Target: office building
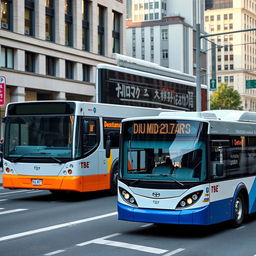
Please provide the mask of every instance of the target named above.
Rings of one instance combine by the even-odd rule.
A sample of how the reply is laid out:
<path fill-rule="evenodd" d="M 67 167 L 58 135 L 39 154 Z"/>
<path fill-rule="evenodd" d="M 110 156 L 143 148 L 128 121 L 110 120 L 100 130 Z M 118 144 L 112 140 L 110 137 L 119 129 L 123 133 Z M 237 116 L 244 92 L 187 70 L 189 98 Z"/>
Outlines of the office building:
<path fill-rule="evenodd" d="M 176 70 L 191 75 L 195 75 L 196 69 L 195 57 L 196 51 L 195 30 L 197 22 L 198 23 L 202 24 L 202 33 L 203 31 L 203 23 L 204 1 L 194 1 L 188 0 L 182 1 L 174 0 L 170 1 L 162 0 L 134 0 L 132 3 L 132 19 L 127 20 L 127 55 L 144 60 L 156 63 L 161 66 Z M 202 44 L 202 83 L 206 83 L 206 57 L 205 50 L 206 44 Z"/>
<path fill-rule="evenodd" d="M 112 52 L 124 54 L 125 30 L 126 6 L 125 1 L 118 0 L 1 0 L 0 53 L 1 51 L 0 75 L 5 76 L 7 81 L 6 102 L 37 100 L 49 100 L 53 99 L 95 101 L 95 79 L 96 65 L 100 63 L 115 64 L 116 62 L 112 57 Z M 3 117 L 5 108 L 1 106 L 1 117 Z"/>
<path fill-rule="evenodd" d="M 256 47 L 255 43 L 256 39 L 256 34 L 255 30 L 250 32 L 230 33 L 208 38 L 218 46 L 216 52 L 216 75 L 218 84 L 225 82 L 240 93 L 244 110 L 256 111 L 256 89 L 246 89 L 246 80 L 256 80 Z M 205 31 L 211 34 L 250 29 L 256 27 L 256 0 L 227 0 L 223 1 L 217 0 L 206 0 L 205 5 Z M 211 61 L 210 61 L 208 70 L 211 71 Z"/>

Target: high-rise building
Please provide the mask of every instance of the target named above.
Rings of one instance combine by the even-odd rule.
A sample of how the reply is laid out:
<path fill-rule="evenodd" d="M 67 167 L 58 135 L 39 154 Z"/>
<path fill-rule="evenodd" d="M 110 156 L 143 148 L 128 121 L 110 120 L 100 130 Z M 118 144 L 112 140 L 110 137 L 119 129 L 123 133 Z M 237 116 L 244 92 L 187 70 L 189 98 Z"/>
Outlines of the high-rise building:
<path fill-rule="evenodd" d="M 256 31 L 250 31 L 252 32 L 230 33 L 207 38 L 217 44 L 216 57 L 216 62 L 217 82 L 220 83 L 224 82 L 235 89 L 240 93 L 244 109 L 245 110 L 256 111 L 256 89 L 246 89 L 246 80 L 256 80 L 256 47 L 255 43 L 256 39 Z M 205 30 L 210 34 L 235 31 L 248 29 L 256 27 L 256 0 L 224 0 L 206 0 L 205 21 Z M 209 63 L 209 72 L 211 69 L 211 63 Z"/>
<path fill-rule="evenodd" d="M 124 54 L 124 34 L 126 14 L 126 1 L 113 0 L 1 0 L 0 54 L 0 75 L 6 77 L 7 85 L 6 98 L 7 102 L 34 100 L 59 99 L 93 101 L 95 96 L 95 73 L 97 63 L 115 64 L 115 60 L 111 57 L 113 52 Z M 4 107 L 1 107 L 0 117 L 4 116 Z"/>
<path fill-rule="evenodd" d="M 202 24 L 202 30 L 204 29 L 203 26 L 204 1 L 198 0 L 195 1 L 187 0 L 182 1 L 178 0 L 166 1 L 168 0 L 132 0 L 132 18 L 127 21 L 127 32 L 126 36 L 127 42 L 127 55 L 140 59 L 155 63 L 161 66 L 169 68 L 192 75 L 195 75 L 196 59 L 195 57 L 196 49 L 195 31 L 197 22 L 198 23 Z M 202 82 L 206 84 L 206 55 L 203 48 L 202 50 Z M 202 48 L 206 47 L 205 43 Z"/>

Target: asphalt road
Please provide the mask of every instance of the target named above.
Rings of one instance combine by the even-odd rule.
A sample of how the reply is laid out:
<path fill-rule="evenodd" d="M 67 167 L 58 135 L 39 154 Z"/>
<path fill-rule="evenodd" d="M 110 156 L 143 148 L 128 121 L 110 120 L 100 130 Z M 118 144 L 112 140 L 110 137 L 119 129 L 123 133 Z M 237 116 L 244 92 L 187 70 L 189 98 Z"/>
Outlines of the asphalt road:
<path fill-rule="evenodd" d="M 0 256 L 31 256 L 42 255 L 49 256 L 53 255 L 68 256 L 141 256 L 151 255 L 170 256 L 196 256 L 200 255 L 209 256 L 213 255 L 252 256 L 256 256 L 256 216 L 251 216 L 247 222 L 241 227 L 236 229 L 231 228 L 227 223 L 210 227 L 201 227 L 166 225 L 158 225 L 117 221 L 116 204 L 116 196 L 110 196 L 107 192 L 91 193 L 61 197 L 56 197 L 47 191 L 33 190 L 5 190 L 0 188 Z"/>

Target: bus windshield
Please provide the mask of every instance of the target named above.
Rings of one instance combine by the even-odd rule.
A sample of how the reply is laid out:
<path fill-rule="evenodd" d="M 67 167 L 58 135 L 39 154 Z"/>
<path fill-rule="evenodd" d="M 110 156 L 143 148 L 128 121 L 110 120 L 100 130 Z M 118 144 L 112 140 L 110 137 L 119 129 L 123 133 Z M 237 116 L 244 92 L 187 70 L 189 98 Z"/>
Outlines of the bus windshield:
<path fill-rule="evenodd" d="M 148 120 L 146 121 L 139 121 L 125 122 L 122 127 L 123 141 L 121 168 L 121 177 L 129 179 L 157 180 L 170 181 L 183 181 L 190 182 L 197 181 L 202 181 L 206 179 L 206 138 L 207 124 L 198 121 L 164 120 Z"/>
<path fill-rule="evenodd" d="M 5 158 L 15 162 L 18 161 L 25 161 L 29 159 L 45 159 L 55 162 L 62 162 L 63 158 L 68 159 L 72 158 L 72 144 L 73 136 L 74 116 L 15 116 L 6 118 L 6 125 L 5 130 L 6 134 L 5 139 Z"/>

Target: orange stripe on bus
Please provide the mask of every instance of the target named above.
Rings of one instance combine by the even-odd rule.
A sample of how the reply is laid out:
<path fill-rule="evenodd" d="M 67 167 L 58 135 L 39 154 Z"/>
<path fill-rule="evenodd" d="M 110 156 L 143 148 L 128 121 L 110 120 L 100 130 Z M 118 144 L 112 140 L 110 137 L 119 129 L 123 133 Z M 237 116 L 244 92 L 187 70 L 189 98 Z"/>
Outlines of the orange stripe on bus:
<path fill-rule="evenodd" d="M 110 189 L 110 173 L 104 174 L 85 176 L 44 176 L 33 176 L 17 175 L 13 175 L 3 174 L 3 188 L 17 188 L 30 189 L 61 190 L 65 190 L 83 192 L 94 191 L 101 190 Z M 38 185 L 32 185 L 32 179 L 37 179 L 42 180 L 42 185 L 36 186 Z"/>

